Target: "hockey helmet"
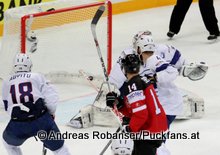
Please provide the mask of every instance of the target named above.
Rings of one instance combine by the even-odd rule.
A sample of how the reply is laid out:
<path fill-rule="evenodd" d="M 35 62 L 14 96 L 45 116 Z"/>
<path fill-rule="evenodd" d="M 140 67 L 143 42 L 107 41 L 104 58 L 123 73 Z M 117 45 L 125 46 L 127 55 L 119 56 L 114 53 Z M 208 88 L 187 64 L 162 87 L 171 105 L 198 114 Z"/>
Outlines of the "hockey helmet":
<path fill-rule="evenodd" d="M 134 44 L 134 48 L 137 52 L 139 55 L 143 53 L 144 52 L 155 52 L 155 48 L 156 49 L 154 41 L 151 35 L 143 35 L 141 36 L 140 36 Z"/>
<path fill-rule="evenodd" d="M 122 68 L 122 63 L 120 62 L 124 59 L 125 59 L 126 56 L 130 54 L 135 54 L 136 53 L 134 49 L 131 47 L 127 48 L 125 48 L 121 53 L 119 57 L 118 61 Z"/>
<path fill-rule="evenodd" d="M 32 62 L 30 58 L 27 54 L 20 53 L 16 55 L 14 59 L 14 71 L 15 73 L 20 72 L 30 72 L 32 67 Z"/>
<path fill-rule="evenodd" d="M 138 73 L 139 71 L 141 62 L 138 55 L 134 54 L 130 54 L 128 55 L 123 59 L 122 60 L 122 69 L 123 69 L 125 74 L 128 73 Z"/>
<path fill-rule="evenodd" d="M 133 150 L 133 146 L 134 146 L 133 140 L 129 139 L 113 139 L 112 142 L 111 151 L 112 149 L 112 154 L 115 155 L 131 155 Z"/>
<path fill-rule="evenodd" d="M 134 47 L 135 45 L 137 40 L 142 36 L 152 36 L 152 32 L 148 30 L 144 31 L 140 31 L 136 34 L 134 36 L 132 41 L 133 45 Z"/>

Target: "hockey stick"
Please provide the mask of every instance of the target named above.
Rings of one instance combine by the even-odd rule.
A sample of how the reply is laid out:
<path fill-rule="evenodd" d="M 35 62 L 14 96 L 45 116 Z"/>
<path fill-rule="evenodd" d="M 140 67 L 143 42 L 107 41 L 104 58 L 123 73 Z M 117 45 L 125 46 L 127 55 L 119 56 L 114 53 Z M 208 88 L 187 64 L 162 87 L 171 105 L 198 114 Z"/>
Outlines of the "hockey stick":
<path fill-rule="evenodd" d="M 102 56 L 101 51 L 97 37 L 96 32 L 96 27 L 98 22 L 100 18 L 104 12 L 105 10 L 105 6 L 103 5 L 99 7 L 92 20 L 91 25 L 91 29 L 94 40 L 98 54 L 98 55 L 100 59 L 101 64 L 105 78 L 105 79 L 107 83 L 109 92 L 111 92 L 110 87 L 109 81 L 107 80 L 109 80 L 105 64 Z M 116 106 L 116 104 L 114 104 L 114 108 L 113 106 L 114 111 L 113 113 L 115 114 L 117 119 L 119 123 L 120 128 L 122 129 L 121 121 L 119 117 L 120 116 L 118 110 Z"/>
<path fill-rule="evenodd" d="M 102 88 L 103 84 L 102 82 L 102 87 L 101 85 L 100 89 L 91 82 L 91 78 L 92 76 L 87 74 L 87 73 L 82 70 L 79 70 L 79 72 L 85 79 L 86 80 L 90 83 L 90 85 L 98 92 L 98 96 L 97 94 L 95 101 L 98 100 L 103 92 L 104 91 L 100 91 Z M 109 140 L 108 142 L 102 150 L 99 155 L 103 155 L 110 145 L 111 145 L 112 141 L 113 140 Z M 115 133 L 118 133 L 121 129 L 121 127 L 118 127 Z M 120 116 L 120 115 L 118 111 L 115 111 L 115 113 L 119 118 Z"/>
<path fill-rule="evenodd" d="M 110 91 L 110 86 L 108 82 L 108 76 L 104 61 L 102 56 L 101 51 L 97 37 L 96 32 L 96 27 L 98 22 L 100 18 L 104 12 L 105 10 L 105 6 L 103 5 L 99 7 L 95 15 L 92 20 L 91 25 L 91 29 L 94 40 L 98 54 L 98 55 L 100 59 L 101 64 L 104 74 L 106 81 L 108 85 L 109 93 Z"/>
<path fill-rule="evenodd" d="M 109 140 L 108 142 L 100 153 L 99 155 L 103 155 L 108 148 L 112 142 L 112 140 Z M 115 133 L 118 133 L 120 131 L 120 127 L 119 126 Z"/>
<path fill-rule="evenodd" d="M 47 150 L 43 144 L 42 155 L 46 155 L 47 154 Z"/>
<path fill-rule="evenodd" d="M 110 85 L 108 81 L 108 76 L 105 65 L 103 59 L 101 52 L 101 50 L 97 39 L 96 30 L 96 26 L 100 18 L 105 10 L 105 6 L 100 6 L 95 15 L 93 19 L 91 24 L 91 28 L 94 39 L 94 41 L 96 45 L 97 50 L 100 60 L 104 74 L 108 87 L 110 93 L 111 92 L 110 87 Z M 119 123 L 119 127 L 116 132 L 118 132 L 123 129 L 121 123 L 120 114 L 117 108 L 115 103 L 113 109 L 115 110 L 111 112 L 115 113 L 114 114 Z M 105 151 L 106 151 L 110 144 L 111 144 L 112 140 L 110 140 L 104 148 L 100 154 L 101 155 L 103 155 Z"/>

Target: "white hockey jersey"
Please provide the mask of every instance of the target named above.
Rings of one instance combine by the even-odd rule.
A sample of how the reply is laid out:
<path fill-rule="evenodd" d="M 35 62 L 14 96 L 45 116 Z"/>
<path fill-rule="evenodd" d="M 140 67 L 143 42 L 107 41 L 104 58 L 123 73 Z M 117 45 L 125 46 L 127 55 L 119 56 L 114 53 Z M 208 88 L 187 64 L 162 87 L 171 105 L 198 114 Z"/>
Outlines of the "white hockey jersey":
<path fill-rule="evenodd" d="M 2 99 L 5 104 L 5 110 L 8 111 L 9 115 L 11 115 L 11 111 L 14 105 L 27 102 L 32 102 L 34 103 L 40 98 L 44 99 L 45 103 L 45 105 L 47 108 L 50 114 L 54 114 L 56 110 L 58 99 L 58 94 L 57 92 L 52 85 L 49 84 L 43 75 L 36 73 L 24 72 L 20 72 L 22 73 L 17 73 L 9 77 L 7 80 L 3 81 L 2 88 Z"/>
<path fill-rule="evenodd" d="M 177 51 L 174 50 L 170 51 L 166 47 L 168 46 L 163 46 L 159 45 L 161 46 L 157 46 L 158 51 L 146 61 L 144 65 L 140 67 L 140 75 L 146 75 L 153 76 L 155 73 L 157 76 L 157 90 L 159 99 L 166 113 L 166 115 L 177 115 L 181 114 L 183 106 L 183 100 L 181 95 L 177 87 L 175 86 L 174 81 L 178 75 L 177 67 L 178 68 L 182 66 L 178 64 L 184 64 L 181 62 L 185 59 L 180 59 L 180 57 L 175 56 Z M 122 70 L 121 69 L 120 61 L 117 61 L 117 62 L 113 67 L 110 73 L 109 78 L 109 82 L 115 85 L 120 89 L 127 78 L 125 76 Z M 158 54 L 162 55 L 167 58 L 166 60 L 157 55 Z M 171 62 L 175 62 L 174 67 L 169 64 Z M 131 47 L 130 50 L 134 50 Z M 177 68 L 173 68 L 175 67 L 175 64 Z M 119 59 L 121 59 L 120 56 Z M 171 60 L 176 60 L 174 61 Z"/>
<path fill-rule="evenodd" d="M 179 90 L 174 83 L 174 81 L 178 75 L 178 73 L 177 69 L 173 67 L 158 55 L 154 54 L 149 58 L 147 60 L 143 66 L 141 66 L 140 71 L 140 75 L 143 76 L 153 76 L 155 73 L 157 76 L 157 89 L 158 97 L 165 111 L 166 115 L 177 115 L 181 114 L 183 107 L 183 101 L 182 96 Z"/>
<path fill-rule="evenodd" d="M 181 54 L 179 50 L 172 46 L 163 44 L 156 44 L 156 49 L 154 54 L 158 55 L 171 65 L 177 69 L 178 69 L 178 71 L 180 70 L 182 66 L 186 63 L 186 61 Z"/>

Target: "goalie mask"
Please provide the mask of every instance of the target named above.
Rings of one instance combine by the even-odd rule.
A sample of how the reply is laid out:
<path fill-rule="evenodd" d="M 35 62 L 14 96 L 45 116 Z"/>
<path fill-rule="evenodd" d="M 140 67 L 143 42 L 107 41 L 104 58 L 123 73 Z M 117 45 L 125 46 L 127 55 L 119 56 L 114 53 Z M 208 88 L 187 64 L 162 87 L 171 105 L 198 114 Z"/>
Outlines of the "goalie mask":
<path fill-rule="evenodd" d="M 143 36 L 152 36 L 152 35 L 151 31 L 147 30 L 145 31 L 140 31 L 136 34 L 134 36 L 132 41 L 133 47 L 133 48 L 137 49 L 134 47 L 136 47 L 136 43 L 139 38 Z"/>
<path fill-rule="evenodd" d="M 112 147 L 111 145 L 112 153 L 114 155 L 131 155 L 133 150 L 133 146 L 134 146 L 133 140 L 129 139 L 113 139 L 112 142 Z"/>
<path fill-rule="evenodd" d="M 14 71 L 15 73 L 22 72 L 30 72 L 32 67 L 32 63 L 29 56 L 26 54 L 20 53 L 16 55 L 14 59 Z"/>
<path fill-rule="evenodd" d="M 123 59 L 122 60 L 122 70 L 123 70 L 125 74 L 130 73 L 138 73 L 139 71 L 141 62 L 138 56 L 139 55 L 134 54 L 130 54 L 128 55 Z"/>
<path fill-rule="evenodd" d="M 134 45 L 134 49 L 137 51 L 138 55 L 140 55 L 144 52 L 155 52 L 156 49 L 154 41 L 152 37 L 153 36 L 141 35 L 143 36 L 139 37 Z"/>

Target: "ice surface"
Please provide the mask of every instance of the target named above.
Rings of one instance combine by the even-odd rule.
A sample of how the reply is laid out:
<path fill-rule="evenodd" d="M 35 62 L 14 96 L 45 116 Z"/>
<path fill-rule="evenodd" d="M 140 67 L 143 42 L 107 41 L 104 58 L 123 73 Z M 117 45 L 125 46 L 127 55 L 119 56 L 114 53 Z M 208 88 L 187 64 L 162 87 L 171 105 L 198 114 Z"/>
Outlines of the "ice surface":
<path fill-rule="evenodd" d="M 180 32 L 173 40 L 169 40 L 166 36 L 168 29 L 169 20 L 173 7 L 173 6 L 164 7 L 139 11 L 118 15 L 113 17 L 113 63 L 121 51 L 130 44 L 133 36 L 138 30 L 151 30 L 156 42 L 170 44 L 178 48 L 189 61 L 206 61 L 210 67 L 207 76 L 202 80 L 195 82 L 179 77 L 176 81 L 176 85 L 193 92 L 204 98 L 205 102 L 205 116 L 201 119 L 177 121 L 174 122 L 171 127 L 171 131 L 174 132 L 188 133 L 199 132 L 200 139 L 196 140 L 167 140 L 167 146 L 172 155 L 212 155 L 219 154 L 220 150 L 219 144 L 220 132 L 220 107 L 219 100 L 220 90 L 219 86 L 220 72 L 220 37 L 216 42 L 212 43 L 206 39 L 209 34 L 206 30 L 201 17 L 197 3 L 194 3 L 188 12 Z M 104 147 L 108 140 L 98 140 L 92 138 L 92 132 L 97 131 L 104 132 L 108 131 L 113 132 L 117 129 L 111 128 L 95 127 L 87 129 L 78 130 L 65 126 L 65 123 L 83 106 L 87 104 L 92 103 L 95 96 L 95 92 L 92 88 L 79 85 L 62 85 L 57 85 L 61 98 L 61 100 L 57 111 L 56 120 L 62 132 L 67 131 L 77 133 L 87 133 L 91 136 L 89 140 L 85 139 L 83 140 L 75 139 L 67 140 L 66 144 L 73 155 L 94 155 L 99 154 L 103 147 Z M 31 138 L 22 145 L 22 149 L 25 155 L 37 155 L 41 154 L 42 145 L 40 142 L 36 142 L 34 138 Z M 0 134 L 3 131 L 8 121 L 7 115 L 0 109 Z M 220 21 L 220 0 L 215 0 L 215 8 L 217 17 Z M 0 145 L 0 155 L 7 155 L 2 143 L 1 142 Z M 111 155 L 110 150 L 108 150 L 105 155 Z M 49 150 L 48 155 L 52 154 Z"/>

